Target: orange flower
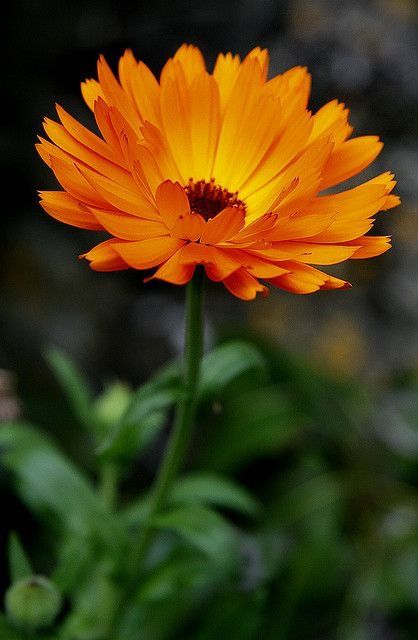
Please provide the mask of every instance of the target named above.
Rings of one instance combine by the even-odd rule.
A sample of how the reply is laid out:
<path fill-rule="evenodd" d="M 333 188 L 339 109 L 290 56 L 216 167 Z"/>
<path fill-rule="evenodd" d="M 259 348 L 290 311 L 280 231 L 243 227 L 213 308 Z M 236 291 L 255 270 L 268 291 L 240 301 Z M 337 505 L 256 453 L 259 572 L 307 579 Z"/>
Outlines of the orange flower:
<path fill-rule="evenodd" d="M 372 228 L 376 212 L 399 205 L 399 197 L 390 194 L 395 184 L 392 173 L 386 172 L 361 185 L 336 193 L 324 194 L 325 190 L 356 175 L 374 160 L 383 147 L 377 136 L 365 136 L 349 139 L 352 132 L 346 107 L 334 99 L 312 115 L 307 109 L 311 79 L 305 68 L 296 67 L 267 81 L 268 52 L 257 47 L 242 61 L 231 54 L 219 54 L 212 74 L 208 73 L 200 50 L 184 44 L 163 68 L 159 83 L 145 64 L 137 61 L 129 50 L 119 60 L 119 79 L 116 79 L 103 57 L 98 60 L 98 81 L 91 79 L 81 84 L 83 98 L 93 112 L 100 135 L 94 134 L 57 105 L 60 123 L 45 118 L 44 127 L 50 141 L 40 138 L 39 153 L 52 170 L 64 191 L 41 191 L 41 205 L 52 217 L 76 227 L 106 231 L 112 236 L 83 255 L 97 271 L 158 268 L 150 277 L 181 285 L 190 280 L 198 263 L 203 265 L 209 279 L 222 282 L 237 297 L 248 300 L 269 290 L 259 279 L 288 291 L 303 293 L 349 287 L 347 283 L 310 265 L 330 265 L 352 258 L 370 258 L 389 249 L 389 237 L 364 235 Z"/>

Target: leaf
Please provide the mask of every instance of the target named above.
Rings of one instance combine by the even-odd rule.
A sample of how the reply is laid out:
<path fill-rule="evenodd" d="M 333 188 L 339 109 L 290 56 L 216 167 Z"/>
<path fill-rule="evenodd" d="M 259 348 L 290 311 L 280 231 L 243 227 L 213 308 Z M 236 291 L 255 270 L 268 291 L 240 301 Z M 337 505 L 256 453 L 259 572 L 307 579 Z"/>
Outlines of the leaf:
<path fill-rule="evenodd" d="M 258 349 L 250 343 L 239 340 L 226 343 L 216 348 L 205 356 L 202 361 L 201 372 L 201 378 L 199 388 L 199 393 L 201 398 L 210 397 L 221 393 L 228 384 L 249 370 L 257 370 L 260 376 L 266 375 L 266 361 L 264 357 Z"/>
<path fill-rule="evenodd" d="M 52 581 L 56 584 L 62 594 L 69 594 L 73 591 L 76 591 L 78 587 L 91 567 L 92 561 L 92 546 L 90 540 L 80 536 L 72 536 L 60 545 L 59 554 L 55 570 L 51 577 Z"/>
<path fill-rule="evenodd" d="M 144 580 L 139 592 L 139 597 L 141 601 L 163 601 L 175 597 L 181 592 L 183 597 L 187 597 L 186 593 L 189 589 L 195 592 L 202 589 L 209 583 L 216 579 L 217 575 L 210 571 L 207 561 L 201 557 L 193 556 L 189 555 L 187 556 L 173 559 L 164 563 L 145 580 Z"/>
<path fill-rule="evenodd" d="M 72 599 L 72 607 L 63 624 L 62 631 L 62 637 L 69 640 L 102 640 L 115 637 L 111 632 L 111 628 L 115 613 L 120 601 L 121 595 L 118 587 L 112 579 L 110 566 L 105 562 L 97 564 L 93 571 L 84 578 Z"/>
<path fill-rule="evenodd" d="M 12 583 L 16 582 L 21 579 L 31 575 L 34 573 L 29 560 L 23 547 L 16 533 L 10 534 L 8 552 L 10 578 Z"/>
<path fill-rule="evenodd" d="M 27 640 L 27 636 L 23 633 L 18 632 L 11 624 L 3 613 L 0 612 L 0 640 Z"/>
<path fill-rule="evenodd" d="M 210 558 L 214 563 L 229 566 L 233 565 L 237 560 L 237 554 L 239 543 L 238 531 L 221 516 L 209 508 L 196 505 L 187 505 L 157 516 L 152 521 L 152 525 L 157 528 L 173 531 L 188 544 L 192 545 Z"/>
<path fill-rule="evenodd" d="M 209 434 L 205 447 L 201 449 L 200 458 L 201 466 L 221 471 L 234 470 L 255 459 L 265 456 L 271 456 L 286 447 L 289 443 L 299 432 L 302 421 L 301 417 L 296 408 L 290 406 L 286 398 L 278 387 L 273 386 L 255 388 L 245 393 L 225 398 L 223 402 L 222 414 L 218 415 Z"/>
<path fill-rule="evenodd" d="M 91 390 L 87 381 L 68 356 L 55 347 L 46 352 L 45 357 L 51 368 L 55 374 L 68 400 L 76 418 L 82 425 L 89 429 L 92 429 L 94 419 L 92 409 L 92 404 L 93 398 Z"/>
<path fill-rule="evenodd" d="M 229 479 L 220 475 L 209 473 L 194 473 L 177 480 L 171 492 L 170 499 L 172 503 L 189 504 L 198 503 L 196 504 L 212 505 L 229 509 L 251 516 L 255 516 L 259 513 L 260 505 L 246 490 Z"/>
<path fill-rule="evenodd" d="M 134 395 L 126 411 L 113 431 L 98 449 L 98 453 L 111 457 L 132 457 L 145 447 L 159 432 L 164 425 L 167 410 L 180 399 L 183 393 L 180 389 L 175 387 L 159 389 L 157 385 L 150 383 L 140 388 Z"/>
<path fill-rule="evenodd" d="M 48 511 L 53 513 L 61 522 L 65 528 L 82 535 L 87 535 L 94 532 L 102 539 L 113 545 L 120 537 L 120 528 L 117 522 L 106 509 L 88 480 L 79 470 L 56 449 L 45 435 L 40 433 L 35 427 L 25 423 L 4 423 L 0 431 L 0 460 L 13 474 L 16 479 L 16 487 L 24 502 L 38 512 Z"/>

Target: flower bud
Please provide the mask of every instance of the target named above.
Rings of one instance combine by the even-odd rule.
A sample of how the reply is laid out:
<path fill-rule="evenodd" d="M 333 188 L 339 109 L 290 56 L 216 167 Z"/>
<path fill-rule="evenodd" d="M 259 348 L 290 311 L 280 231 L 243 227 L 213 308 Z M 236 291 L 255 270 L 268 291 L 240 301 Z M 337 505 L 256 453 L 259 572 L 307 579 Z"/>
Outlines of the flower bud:
<path fill-rule="evenodd" d="M 9 618 L 13 621 L 15 625 L 25 630 L 32 631 L 50 626 L 55 619 L 61 608 L 61 596 L 54 584 L 48 579 L 42 576 L 31 576 L 20 580 L 11 585 L 6 593 L 5 601 L 6 611 Z"/>

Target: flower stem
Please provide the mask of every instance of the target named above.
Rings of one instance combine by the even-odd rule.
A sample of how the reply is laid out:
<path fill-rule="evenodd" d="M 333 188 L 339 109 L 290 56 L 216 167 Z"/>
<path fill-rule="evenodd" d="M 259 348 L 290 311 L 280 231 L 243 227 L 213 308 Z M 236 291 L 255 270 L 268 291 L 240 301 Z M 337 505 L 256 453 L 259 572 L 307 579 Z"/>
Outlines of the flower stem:
<path fill-rule="evenodd" d="M 173 427 L 167 448 L 151 491 L 147 518 L 142 530 L 137 549 L 136 566 L 142 562 L 150 542 L 152 529 L 152 520 L 164 504 L 174 479 L 183 461 L 188 447 L 195 414 L 198 382 L 199 384 L 200 365 L 203 349 L 203 294 L 204 270 L 197 266 L 196 273 L 187 286 L 185 321 L 185 339 L 183 373 L 183 387 L 184 393 L 178 403 L 176 410 Z"/>

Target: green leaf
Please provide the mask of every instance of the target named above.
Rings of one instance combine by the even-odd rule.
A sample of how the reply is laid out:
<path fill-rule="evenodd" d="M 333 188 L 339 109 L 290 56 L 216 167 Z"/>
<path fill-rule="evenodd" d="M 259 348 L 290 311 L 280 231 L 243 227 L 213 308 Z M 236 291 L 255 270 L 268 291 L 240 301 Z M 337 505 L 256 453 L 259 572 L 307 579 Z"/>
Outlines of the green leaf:
<path fill-rule="evenodd" d="M 230 509 L 251 516 L 255 516 L 259 513 L 260 505 L 250 494 L 250 493 L 229 479 L 220 475 L 213 474 L 209 473 L 194 473 L 177 480 L 171 492 L 170 499 L 172 503 L 213 505 L 219 507 Z"/>
<path fill-rule="evenodd" d="M 172 531 L 188 544 L 193 546 L 209 557 L 214 563 L 232 567 L 238 557 L 239 537 L 238 532 L 227 520 L 209 508 L 198 505 L 186 505 L 155 517 L 152 522 L 153 527 Z"/>
<path fill-rule="evenodd" d="M 177 402 L 183 393 L 178 387 L 160 388 L 159 384 L 149 383 L 139 389 L 133 396 L 123 416 L 111 434 L 98 449 L 98 453 L 111 457 L 121 458 L 134 456 L 146 446 L 156 437 L 165 423 L 166 411 Z"/>
<path fill-rule="evenodd" d="M 257 370 L 260 377 L 266 376 L 266 360 L 259 350 L 252 344 L 239 340 L 226 343 L 216 348 L 205 356 L 202 361 L 200 386 L 199 393 L 202 398 L 211 397 L 222 392 L 227 385 L 246 372 L 252 370 Z"/>
<path fill-rule="evenodd" d="M 16 630 L 8 620 L 4 614 L 0 612 L 0 640 L 27 640 L 27 635 Z"/>
<path fill-rule="evenodd" d="M 92 428 L 94 420 L 92 409 L 93 396 L 89 384 L 82 374 L 77 368 L 69 357 L 60 350 L 56 348 L 52 348 L 47 351 L 45 357 L 51 368 L 55 374 L 70 404 L 75 416 L 80 423 L 88 429 Z"/>
<path fill-rule="evenodd" d="M 111 630 L 113 619 L 120 600 L 120 593 L 118 587 L 111 578 L 111 566 L 104 562 L 97 565 L 92 573 L 88 574 L 77 590 L 73 598 L 72 607 L 62 627 L 62 638 L 66 640 L 103 640 L 114 637 Z"/>
<path fill-rule="evenodd" d="M 144 580 L 139 592 L 139 597 L 141 601 L 163 601 L 175 597 L 181 592 L 183 597 L 187 597 L 187 591 L 191 590 L 195 592 L 204 588 L 206 585 L 214 580 L 217 574 L 210 570 L 208 563 L 204 558 L 190 555 L 183 557 L 175 558 L 162 564 L 160 567 Z"/>
<path fill-rule="evenodd" d="M 113 545 L 120 536 L 120 526 L 107 510 L 87 478 L 61 453 L 54 447 L 47 437 L 31 425 L 23 423 L 4 423 L 0 431 L 0 460 L 13 474 L 16 480 L 16 488 L 25 503 L 38 512 L 52 512 L 67 529 L 84 536 L 93 532 Z"/>
<path fill-rule="evenodd" d="M 209 434 L 205 447 L 201 450 L 200 457 L 201 466 L 222 471 L 237 469 L 251 460 L 266 456 L 271 456 L 285 448 L 299 432 L 302 421 L 301 417 L 296 408 L 290 406 L 286 398 L 278 387 L 272 386 L 255 388 L 245 393 L 225 398 L 223 402 L 222 413 L 218 415 Z"/>
<path fill-rule="evenodd" d="M 54 572 L 51 577 L 52 580 L 63 594 L 69 594 L 77 589 L 87 574 L 93 562 L 91 541 L 81 536 L 72 536 L 61 544 L 56 567 Z"/>
<path fill-rule="evenodd" d="M 21 579 L 31 575 L 34 573 L 29 560 L 23 547 L 16 533 L 10 534 L 8 552 L 10 578 L 12 583 L 16 582 Z"/>

